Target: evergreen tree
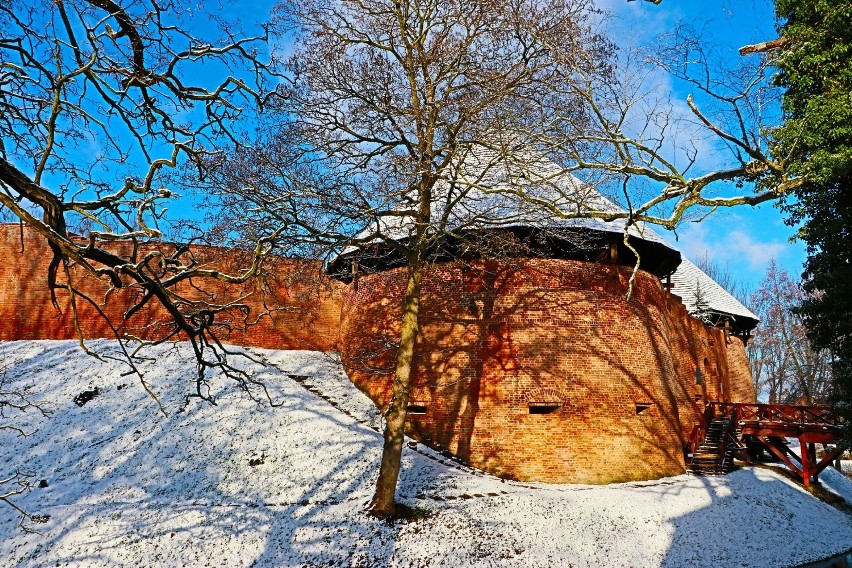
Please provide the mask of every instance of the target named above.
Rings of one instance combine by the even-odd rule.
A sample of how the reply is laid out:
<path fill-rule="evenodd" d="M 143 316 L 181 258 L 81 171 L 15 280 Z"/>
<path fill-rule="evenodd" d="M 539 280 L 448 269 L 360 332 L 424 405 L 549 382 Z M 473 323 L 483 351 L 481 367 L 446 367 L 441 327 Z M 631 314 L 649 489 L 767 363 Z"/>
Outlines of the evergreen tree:
<path fill-rule="evenodd" d="M 832 368 L 837 409 L 848 418 L 852 418 L 852 229 L 852 196 L 849 192 L 852 175 L 852 13 L 852 2 L 833 0 L 776 0 L 776 14 L 780 23 L 780 34 L 787 40 L 785 50 L 779 55 L 777 84 L 785 89 L 783 100 L 784 123 L 776 133 L 780 156 L 785 162 L 785 169 L 804 181 L 785 206 L 790 224 L 802 224 L 798 235 L 807 245 L 808 255 L 803 276 L 807 298 L 798 309 L 806 323 L 809 337 L 817 347 L 828 350 L 832 355 Z"/>

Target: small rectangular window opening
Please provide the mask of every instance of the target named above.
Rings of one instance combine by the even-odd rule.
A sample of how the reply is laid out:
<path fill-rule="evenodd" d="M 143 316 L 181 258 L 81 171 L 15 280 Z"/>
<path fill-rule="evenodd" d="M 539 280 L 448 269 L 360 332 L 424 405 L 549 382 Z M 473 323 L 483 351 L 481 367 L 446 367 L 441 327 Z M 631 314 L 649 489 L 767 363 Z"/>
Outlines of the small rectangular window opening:
<path fill-rule="evenodd" d="M 411 404 L 407 406 L 406 410 L 408 415 L 425 415 L 427 411 L 427 407 L 425 404 L 415 403 L 416 404 Z"/>
<path fill-rule="evenodd" d="M 701 369 L 697 367 L 695 371 L 696 385 L 701 385 L 702 381 L 702 376 Z"/>
<path fill-rule="evenodd" d="M 636 403 L 635 406 L 635 410 L 637 415 L 643 414 L 644 412 L 648 410 L 652 407 L 652 403 Z"/>
<path fill-rule="evenodd" d="M 561 404 L 551 403 L 531 403 L 529 406 L 529 414 L 551 414 L 559 411 Z"/>

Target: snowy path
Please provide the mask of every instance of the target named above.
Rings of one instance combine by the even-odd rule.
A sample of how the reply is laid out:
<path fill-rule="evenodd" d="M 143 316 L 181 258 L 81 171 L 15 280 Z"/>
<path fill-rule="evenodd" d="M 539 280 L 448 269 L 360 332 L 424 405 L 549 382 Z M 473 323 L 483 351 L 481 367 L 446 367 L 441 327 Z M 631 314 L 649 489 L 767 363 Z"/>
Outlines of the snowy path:
<path fill-rule="evenodd" d="M 49 482 L 19 501 L 31 511 L 51 515 L 38 536 L 20 533 L 11 509 L 0 506 L 0 565 L 20 566 L 424 566 L 784 566 L 814 560 L 852 547 L 851 516 L 814 498 L 773 471 L 745 468 L 723 478 L 681 476 L 652 482 L 601 486 L 550 485 L 507 482 L 437 461 L 406 447 L 399 496 L 408 504 L 429 511 L 426 518 L 413 522 L 383 523 L 362 514 L 371 494 L 381 448 L 377 413 L 368 399 L 350 384 L 334 358 L 319 353 L 259 351 L 272 365 L 253 369 L 267 383 L 280 407 L 256 404 L 227 384 L 213 384 L 220 400 L 216 408 L 194 402 L 178 413 L 194 369 L 185 346 L 164 346 L 143 366 L 170 413 L 166 418 L 116 361 L 99 362 L 82 354 L 73 342 L 0 342 L 0 363 L 17 384 L 52 402 L 53 415 L 47 420 L 32 414 L 21 424 L 33 432 L 25 439 L 0 431 L 0 476 L 18 466 Z M 832 489 L 852 498 L 852 483 L 835 472 L 828 472 Z M 96 385 L 104 392 L 80 408 L 71 401 L 75 395 Z M 304 388 L 305 383 L 348 412 L 342 413 Z M 92 342 L 100 353 L 115 348 L 109 341 Z M 263 455 L 263 463 L 252 467 L 249 461 Z"/>

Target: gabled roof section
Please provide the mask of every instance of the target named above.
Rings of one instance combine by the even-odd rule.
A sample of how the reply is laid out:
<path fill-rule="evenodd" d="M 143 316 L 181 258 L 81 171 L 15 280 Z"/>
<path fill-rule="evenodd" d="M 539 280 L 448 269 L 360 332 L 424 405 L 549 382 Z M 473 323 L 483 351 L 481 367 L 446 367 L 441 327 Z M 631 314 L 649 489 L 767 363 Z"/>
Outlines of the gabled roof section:
<path fill-rule="evenodd" d="M 497 230 L 531 233 L 561 239 L 570 248 L 568 241 L 580 242 L 597 247 L 608 240 L 620 242 L 626 231 L 645 262 L 645 268 L 659 277 L 671 273 L 680 261 L 679 251 L 642 223 L 632 224 L 628 230 L 625 218 L 607 219 L 608 214 L 621 214 L 625 211 L 606 198 L 594 187 L 581 181 L 547 158 L 531 156 L 519 151 L 507 157 L 491 150 L 482 149 L 468 153 L 456 166 L 449 168 L 444 177 L 434 188 L 431 215 L 433 224 L 443 223 L 438 230 L 459 239 L 466 234 Z M 375 255 L 382 255 L 388 240 L 403 242 L 411 238 L 414 232 L 413 219 L 407 216 L 379 215 L 355 237 L 374 244 Z M 348 259 L 357 255 L 360 247 L 349 246 L 327 264 L 332 274 L 342 274 Z M 619 254 L 627 262 L 630 257 L 625 247 Z"/>
<path fill-rule="evenodd" d="M 461 165 L 451 169 L 445 179 L 435 185 L 431 216 L 435 222 L 448 212 L 446 231 L 519 227 L 549 229 L 578 228 L 624 235 L 627 219 L 604 220 L 607 213 L 618 214 L 626 212 L 604 196 L 592 186 L 581 181 L 547 158 L 524 157 L 520 151 L 510 159 L 503 159 L 495 152 L 481 149 L 468 153 Z M 410 217 L 384 216 L 373 226 L 367 227 L 357 235 L 360 239 L 379 233 L 386 239 L 405 240 L 413 234 L 413 223 Z M 627 231 L 631 236 L 669 248 L 673 248 L 667 241 L 641 223 L 634 223 Z M 343 251 L 344 255 L 355 248 L 351 247 Z M 565 214 L 558 215 L 553 208 Z"/>
<path fill-rule="evenodd" d="M 671 276 L 672 292 L 680 297 L 687 310 L 700 319 L 708 320 L 712 323 L 718 323 L 718 319 L 725 318 L 730 319 L 735 332 L 748 332 L 758 324 L 759 318 L 702 270 L 686 258 L 682 256 L 682 262 Z"/>

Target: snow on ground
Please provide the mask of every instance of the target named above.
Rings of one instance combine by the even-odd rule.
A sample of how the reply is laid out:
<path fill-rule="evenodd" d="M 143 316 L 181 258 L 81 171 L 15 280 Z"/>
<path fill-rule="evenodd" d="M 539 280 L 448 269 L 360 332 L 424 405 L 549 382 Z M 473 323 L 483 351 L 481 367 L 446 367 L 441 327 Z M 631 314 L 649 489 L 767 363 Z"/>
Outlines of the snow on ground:
<path fill-rule="evenodd" d="M 824 488 L 837 495 L 843 498 L 847 503 L 852 505 L 852 483 L 848 477 L 849 472 L 852 468 L 848 468 L 846 461 L 841 461 L 841 467 L 842 473 L 838 471 L 832 466 L 826 467 L 818 476 L 819 481 Z M 788 438 L 787 443 L 794 454 L 801 456 L 801 448 L 797 438 Z M 785 469 L 789 469 L 786 465 L 779 463 L 776 467 Z"/>
<path fill-rule="evenodd" d="M 724 477 L 681 476 L 654 481 L 603 486 L 558 485 L 506 482 L 445 460 L 428 451 L 406 447 L 398 497 L 404 502 L 425 511 L 425 519 L 384 523 L 364 515 L 376 473 L 382 442 L 374 427 L 379 417 L 366 397 L 350 385 L 335 359 L 319 353 L 252 350 L 269 361 L 267 366 L 245 363 L 269 388 L 277 407 L 255 403 L 227 382 L 214 381 L 217 407 L 192 401 L 182 410 L 195 368 L 185 345 L 160 346 L 142 366 L 170 414 L 164 417 L 119 361 L 98 361 L 82 354 L 73 342 L 0 342 L 0 364 L 17 385 L 50 402 L 53 413 L 47 420 L 31 413 L 20 423 L 31 431 L 25 439 L 0 430 L 0 475 L 19 467 L 49 482 L 18 501 L 30 511 L 51 516 L 38 535 L 19 532 L 13 510 L 0 506 L 0 564 L 14 566 L 319 566 L 786 566 L 822 558 L 852 547 L 852 519 L 847 512 L 818 500 L 783 477 L 765 469 L 744 468 Z M 103 392 L 80 408 L 71 401 L 75 395 L 97 385 Z M 836 491 L 852 495 L 852 483 L 837 475 Z M 115 352 L 115 344 L 102 340 L 91 344 L 100 353 Z M 328 397 L 334 406 L 305 387 Z M 262 464 L 249 464 L 262 455 Z"/>

